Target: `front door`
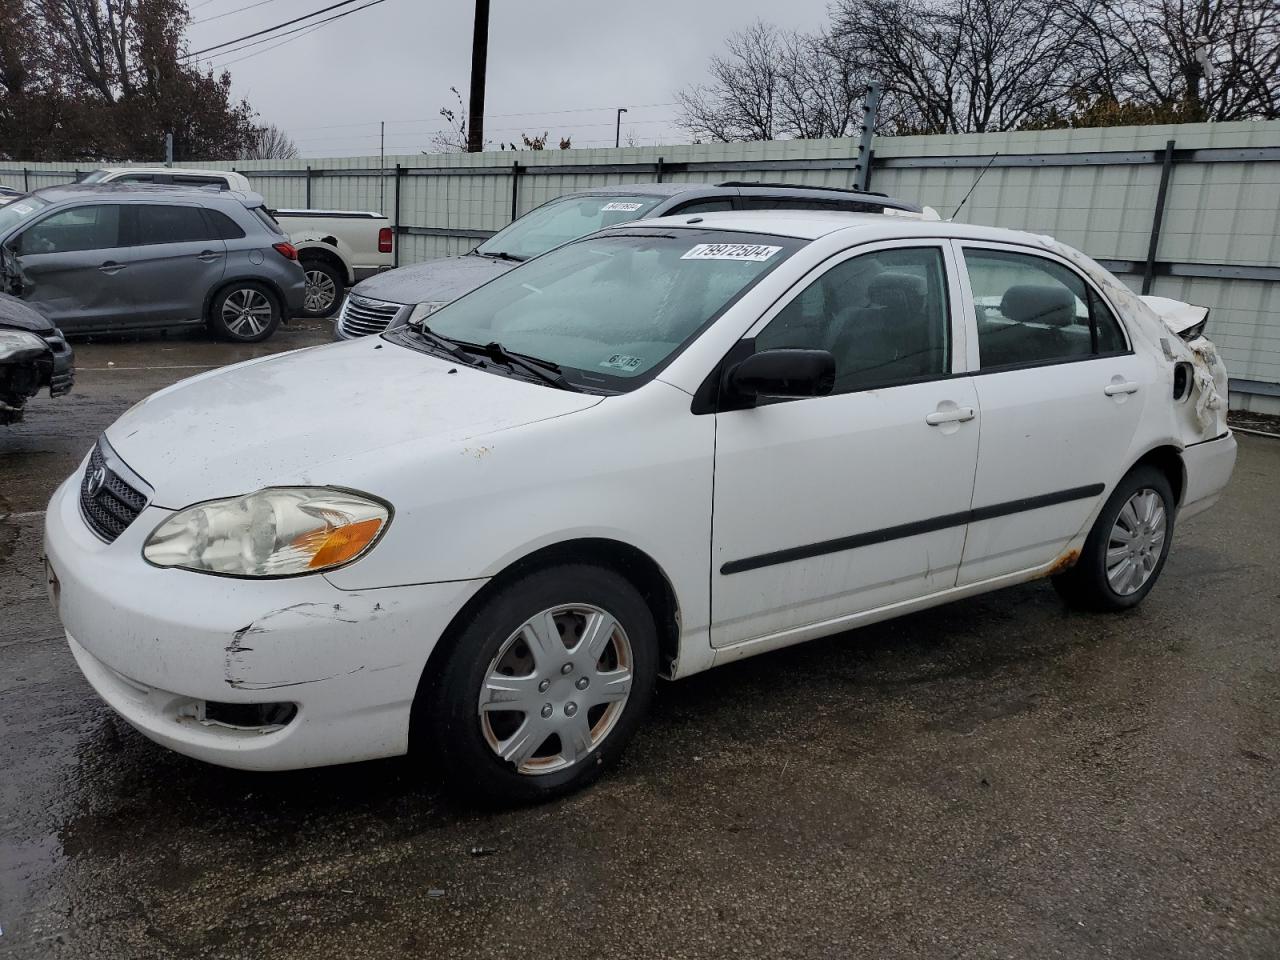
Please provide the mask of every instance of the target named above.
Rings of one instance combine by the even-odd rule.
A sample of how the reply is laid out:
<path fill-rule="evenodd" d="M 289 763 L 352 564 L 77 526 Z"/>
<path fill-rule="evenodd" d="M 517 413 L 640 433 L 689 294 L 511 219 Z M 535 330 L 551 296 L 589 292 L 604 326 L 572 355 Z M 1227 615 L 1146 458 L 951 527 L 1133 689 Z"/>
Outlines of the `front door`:
<path fill-rule="evenodd" d="M 129 204 L 126 216 L 132 217 L 133 261 L 131 268 L 135 278 L 138 302 L 137 321 L 140 325 L 159 325 L 202 318 L 206 298 L 223 277 L 226 264 L 226 245 L 201 207 L 170 202 L 164 203 Z"/>
<path fill-rule="evenodd" d="M 773 310 L 750 333 L 756 351 L 787 347 L 827 349 L 836 357 L 836 386 L 831 396 L 774 402 L 717 413 L 712 559 L 713 645 L 721 646 L 804 628 L 954 586 L 962 554 L 977 455 L 979 428 L 976 397 L 970 378 L 950 376 L 964 365 L 964 329 L 952 330 L 950 303 L 958 294 L 945 243 L 902 241 L 850 251 L 818 269 L 791 299 Z"/>
<path fill-rule="evenodd" d="M 1064 557 L 1069 541 L 1082 530 L 1099 501 L 1119 477 L 1155 377 L 1154 362 L 1131 351 L 1125 333 L 1098 290 L 1063 260 L 1022 248 L 990 244 L 960 244 L 961 257 L 966 269 L 966 309 L 976 330 L 976 353 L 969 356 L 983 422 L 971 520 L 959 582 L 968 584 L 1045 565 Z"/>
<path fill-rule="evenodd" d="M 121 239 L 121 206 L 116 204 L 91 204 L 59 210 L 29 226 L 11 242 L 18 259 L 22 280 L 22 296 L 66 333 L 110 329 L 131 315 L 134 308 L 129 266 L 132 253 Z"/>

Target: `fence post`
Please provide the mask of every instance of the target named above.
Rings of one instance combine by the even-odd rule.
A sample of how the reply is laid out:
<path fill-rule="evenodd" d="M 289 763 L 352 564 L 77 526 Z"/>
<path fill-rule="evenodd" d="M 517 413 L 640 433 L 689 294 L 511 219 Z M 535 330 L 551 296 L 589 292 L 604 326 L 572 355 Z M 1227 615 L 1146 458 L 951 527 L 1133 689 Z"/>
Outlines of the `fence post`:
<path fill-rule="evenodd" d="M 656 169 L 656 181 L 660 183 L 663 182 L 664 166 L 664 159 L 661 155 L 657 160 Z"/>
<path fill-rule="evenodd" d="M 1161 177 L 1157 195 L 1146 261 L 1144 267 L 1141 289 L 1142 296 L 1149 294 L 1153 284 L 1154 272 L 1163 216 L 1172 169 L 1175 140 L 1169 139 L 1166 144 L 1162 162 Z"/>
<path fill-rule="evenodd" d="M 310 209 L 312 205 L 312 169 L 311 165 L 306 165 L 305 207 Z"/>
<path fill-rule="evenodd" d="M 871 178 L 873 170 L 873 166 L 875 157 L 875 149 L 869 150 L 865 161 L 864 184 L 863 188 L 864 192 L 870 192 Z"/>
<path fill-rule="evenodd" d="M 24 192 L 30 192 L 29 180 L 30 174 L 29 168 L 23 168 L 24 188 Z"/>
<path fill-rule="evenodd" d="M 394 197 L 394 223 L 393 266 L 398 267 L 400 262 L 401 230 L 400 214 L 401 208 L 401 189 L 402 167 L 400 163 L 396 163 L 395 168 Z"/>
<path fill-rule="evenodd" d="M 514 221 L 518 215 L 518 184 L 520 175 L 521 167 L 518 161 L 513 161 L 512 167 L 511 212 L 510 220 Z"/>

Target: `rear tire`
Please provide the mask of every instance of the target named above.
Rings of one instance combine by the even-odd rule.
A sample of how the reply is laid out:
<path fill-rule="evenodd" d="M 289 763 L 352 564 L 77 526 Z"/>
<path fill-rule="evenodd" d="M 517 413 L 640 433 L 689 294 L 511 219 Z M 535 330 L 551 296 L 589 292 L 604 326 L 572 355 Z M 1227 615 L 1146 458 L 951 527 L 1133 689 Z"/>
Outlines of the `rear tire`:
<path fill-rule="evenodd" d="M 454 639 L 438 672 L 420 682 L 415 708 L 414 740 L 428 741 L 443 764 L 446 788 L 481 802 L 504 804 L 544 801 L 584 787 L 617 761 L 648 709 L 657 675 L 658 643 L 653 614 L 637 590 L 623 576 L 604 568 L 574 563 L 536 571 L 500 589 L 481 606 L 473 619 Z"/>
<path fill-rule="evenodd" d="M 1052 579 L 1055 589 L 1069 605 L 1082 609 L 1098 611 L 1114 611 L 1132 608 L 1142 601 L 1155 585 L 1164 566 L 1173 538 L 1176 504 L 1169 481 L 1163 472 L 1150 465 L 1137 466 L 1123 477 L 1105 504 L 1089 534 L 1076 566 Z"/>
<path fill-rule="evenodd" d="M 251 281 L 240 281 L 227 286 L 212 299 L 207 320 L 210 331 L 220 339 L 241 343 L 253 343 L 263 341 L 274 332 L 281 320 L 281 309 L 275 294 L 264 284 Z"/>
<path fill-rule="evenodd" d="M 299 312 L 302 317 L 313 319 L 329 317 L 337 307 L 345 286 L 344 278 L 338 268 L 326 260 L 312 257 L 303 259 L 302 264 L 306 276 L 307 284 L 303 307 Z"/>

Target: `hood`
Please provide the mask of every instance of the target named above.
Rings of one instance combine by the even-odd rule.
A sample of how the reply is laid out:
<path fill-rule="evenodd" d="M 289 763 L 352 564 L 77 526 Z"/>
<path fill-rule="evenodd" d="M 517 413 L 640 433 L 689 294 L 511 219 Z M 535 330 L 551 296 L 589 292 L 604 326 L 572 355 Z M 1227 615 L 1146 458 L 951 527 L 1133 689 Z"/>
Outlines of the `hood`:
<path fill-rule="evenodd" d="M 0 327 L 24 330 L 43 335 L 54 332 L 55 325 L 30 305 L 19 299 L 7 294 L 0 293 Z"/>
<path fill-rule="evenodd" d="M 357 295 L 402 304 L 415 304 L 425 302 L 449 302 L 513 268 L 517 263 L 476 255 L 467 255 L 428 261 L 376 274 L 358 283 L 350 292 Z"/>
<path fill-rule="evenodd" d="M 470 368 L 372 337 L 266 357 L 203 374 L 161 390 L 127 412 L 106 431 L 107 440 L 124 461 L 154 488 L 154 504 L 174 509 L 204 500 L 248 493 L 265 486 L 297 484 L 356 486 L 380 470 L 379 450 L 406 444 L 461 449 L 475 438 L 581 410 L 600 402 L 600 396 L 573 393 Z"/>

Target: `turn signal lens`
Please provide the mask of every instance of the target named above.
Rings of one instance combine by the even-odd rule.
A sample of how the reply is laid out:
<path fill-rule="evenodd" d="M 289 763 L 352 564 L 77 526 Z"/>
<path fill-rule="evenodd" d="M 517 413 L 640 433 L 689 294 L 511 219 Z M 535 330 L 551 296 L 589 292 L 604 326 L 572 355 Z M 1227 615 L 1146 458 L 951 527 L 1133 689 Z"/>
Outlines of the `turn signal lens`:
<path fill-rule="evenodd" d="M 296 487 L 292 488 L 268 488 L 243 497 L 194 505 L 173 515 L 153 532 L 142 549 L 145 559 L 158 566 L 242 577 L 274 577 L 316 572 L 353 561 L 372 546 L 389 521 L 391 512 L 385 504 L 355 493 L 337 489 Z"/>

